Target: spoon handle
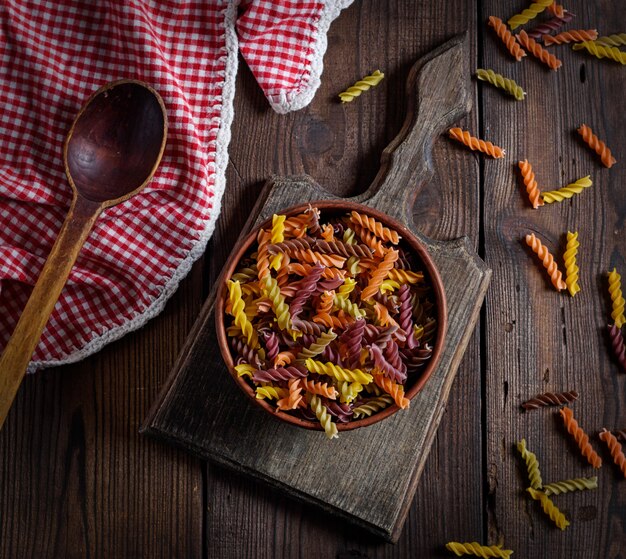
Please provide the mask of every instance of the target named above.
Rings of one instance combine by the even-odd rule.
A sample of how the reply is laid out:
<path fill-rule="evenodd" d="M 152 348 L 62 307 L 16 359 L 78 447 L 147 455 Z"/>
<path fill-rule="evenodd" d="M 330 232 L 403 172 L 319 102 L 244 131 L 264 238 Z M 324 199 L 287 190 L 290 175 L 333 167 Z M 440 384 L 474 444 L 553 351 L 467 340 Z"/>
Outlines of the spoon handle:
<path fill-rule="evenodd" d="M 0 359 L 0 428 L 2 427 L 44 328 L 66 282 L 72 267 L 84 242 L 103 208 L 101 203 L 90 201 L 80 196 L 75 196 L 61 230 L 10 339 Z"/>

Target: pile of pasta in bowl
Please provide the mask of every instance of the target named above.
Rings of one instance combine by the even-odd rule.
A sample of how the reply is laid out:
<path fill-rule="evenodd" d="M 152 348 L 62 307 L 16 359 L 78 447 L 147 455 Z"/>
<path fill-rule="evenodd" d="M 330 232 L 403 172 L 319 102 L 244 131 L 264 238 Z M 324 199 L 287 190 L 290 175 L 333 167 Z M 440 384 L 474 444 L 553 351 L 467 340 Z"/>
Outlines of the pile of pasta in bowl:
<path fill-rule="evenodd" d="M 425 248 L 404 228 L 402 237 L 397 231 L 403 227 L 383 214 L 356 204 L 343 204 L 340 211 L 332 205 L 325 209 L 319 204 L 275 214 L 270 221 L 249 236 L 226 267 L 224 285 L 216 305 L 216 325 L 222 354 L 231 373 L 241 388 L 263 408 L 284 420 L 302 427 L 324 430 L 329 438 L 337 437 L 339 431 L 368 425 L 410 406 L 410 399 L 418 393 L 432 371 L 440 354 L 445 328 L 445 297 L 439 275 Z"/>

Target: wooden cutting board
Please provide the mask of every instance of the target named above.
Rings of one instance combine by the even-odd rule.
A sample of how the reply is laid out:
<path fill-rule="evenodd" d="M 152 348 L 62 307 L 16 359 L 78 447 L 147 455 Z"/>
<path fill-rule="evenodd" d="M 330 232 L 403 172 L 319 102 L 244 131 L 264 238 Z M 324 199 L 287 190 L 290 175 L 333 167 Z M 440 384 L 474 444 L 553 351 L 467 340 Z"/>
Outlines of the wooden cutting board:
<path fill-rule="evenodd" d="M 466 237 L 443 243 L 423 237 L 413 223 L 412 208 L 419 185 L 431 177 L 431 142 L 471 109 L 467 35 L 456 37 L 414 64 L 407 81 L 408 108 L 405 123 L 397 138 L 383 151 L 381 170 L 369 190 L 352 200 L 374 207 L 404 222 L 426 245 L 440 271 L 447 297 L 449 323 L 444 352 L 437 368 L 409 408 L 369 427 L 341 433 L 339 438 L 329 442 L 322 432 L 304 430 L 281 422 L 254 406 L 234 383 L 221 358 L 215 335 L 213 311 L 215 291 L 209 296 L 164 389 L 142 426 L 142 432 L 186 448 L 200 456 L 267 483 L 298 499 L 321 507 L 369 530 L 387 540 L 396 541 L 404 523 L 459 364 L 478 317 L 491 272 L 472 250 Z M 272 179 L 266 185 L 241 237 L 257 224 L 285 208 L 308 201 L 334 198 L 308 176 Z"/>

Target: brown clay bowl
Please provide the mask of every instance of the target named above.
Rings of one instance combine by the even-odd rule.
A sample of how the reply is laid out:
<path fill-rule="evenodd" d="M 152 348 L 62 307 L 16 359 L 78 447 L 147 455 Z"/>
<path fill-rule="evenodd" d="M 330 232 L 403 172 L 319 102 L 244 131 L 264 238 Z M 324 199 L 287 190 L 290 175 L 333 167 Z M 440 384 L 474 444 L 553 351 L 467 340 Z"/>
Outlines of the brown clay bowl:
<path fill-rule="evenodd" d="M 420 392 L 438 364 L 442 353 L 447 325 L 447 311 L 446 298 L 441 277 L 429 253 L 420 240 L 403 224 L 381 212 L 358 203 L 343 201 L 321 200 L 288 208 L 280 213 L 290 216 L 303 212 L 310 205 L 320 209 L 322 219 L 346 214 L 353 210 L 366 214 L 378 220 L 388 227 L 398 232 L 402 239 L 400 244 L 416 257 L 424 272 L 427 283 L 432 287 L 437 321 L 437 331 L 434 339 L 432 355 L 419 376 L 405 386 L 405 396 L 411 400 Z M 279 410 L 264 399 L 257 399 L 254 388 L 243 377 L 239 377 L 234 368 L 234 360 L 227 339 L 225 319 L 225 301 L 228 296 L 227 282 L 236 270 L 241 261 L 255 242 L 260 228 L 271 226 L 271 218 L 256 228 L 244 238 L 232 252 L 226 264 L 218 286 L 215 308 L 215 321 L 218 343 L 223 358 L 235 382 L 256 405 L 278 419 L 299 427 L 316 430 L 323 430 L 319 422 L 310 421 Z M 336 423 L 338 431 L 345 431 L 371 425 L 388 417 L 400 409 L 394 404 L 368 417 L 344 423 Z"/>

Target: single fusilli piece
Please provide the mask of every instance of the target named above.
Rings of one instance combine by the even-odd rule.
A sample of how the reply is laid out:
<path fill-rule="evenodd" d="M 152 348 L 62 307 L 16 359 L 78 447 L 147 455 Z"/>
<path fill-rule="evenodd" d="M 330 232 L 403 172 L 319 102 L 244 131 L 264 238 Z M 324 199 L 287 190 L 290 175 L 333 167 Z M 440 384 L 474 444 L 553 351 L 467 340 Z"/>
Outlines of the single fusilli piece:
<path fill-rule="evenodd" d="M 355 223 L 367 229 L 383 241 L 387 241 L 393 244 L 398 244 L 400 240 L 400 237 L 398 233 L 388 228 L 374 218 L 352 210 L 350 220 Z"/>
<path fill-rule="evenodd" d="M 614 269 L 609 273 L 608 280 L 608 288 L 612 304 L 612 309 L 611 316 L 617 328 L 621 328 L 626 321 L 626 318 L 624 314 L 625 301 L 622 295 L 621 284 L 621 275 Z"/>
<path fill-rule="evenodd" d="M 498 558 L 509 559 L 513 551 L 504 549 L 500 546 L 483 546 L 476 542 L 448 542 L 445 547 L 457 556 L 472 555 L 483 558 Z"/>
<path fill-rule="evenodd" d="M 302 381 L 302 386 L 304 390 L 312 394 L 316 394 L 332 400 L 336 399 L 338 396 L 338 392 L 334 386 L 329 386 L 328 383 L 320 381 L 315 381 L 311 379 L 303 378 Z"/>
<path fill-rule="evenodd" d="M 306 359 L 305 364 L 306 368 L 311 372 L 332 377 L 339 381 L 346 382 L 357 382 L 361 384 L 367 384 L 373 381 L 372 375 L 364 372 L 359 369 L 346 369 L 330 362 L 323 363 L 312 359 Z"/>
<path fill-rule="evenodd" d="M 271 399 L 278 400 L 287 397 L 289 393 L 287 389 L 282 388 L 268 385 L 269 386 L 258 386 L 255 391 L 257 399 Z"/>
<path fill-rule="evenodd" d="M 585 41 L 572 46 L 573 50 L 580 50 L 585 49 L 590 54 L 600 59 L 607 58 L 624 65 L 626 64 L 626 53 L 615 47 L 599 45 L 596 41 Z"/>
<path fill-rule="evenodd" d="M 528 234 L 525 239 L 527 244 L 541 260 L 545 269 L 546 269 L 551 280 L 552 284 L 557 291 L 561 291 L 567 287 L 566 283 L 562 280 L 562 274 L 552 256 L 548 250 L 534 234 Z"/>
<path fill-rule="evenodd" d="M 383 396 L 371 398 L 355 407 L 353 409 L 355 419 L 362 417 L 367 417 L 385 408 L 394 403 L 394 399 L 388 394 L 381 395 Z"/>
<path fill-rule="evenodd" d="M 526 32 L 523 29 L 516 37 L 520 44 L 535 57 L 545 64 L 551 69 L 555 71 L 562 66 L 562 62 L 557 58 L 546 50 L 538 43 L 534 39 L 530 38 Z"/>
<path fill-rule="evenodd" d="M 568 392 L 554 393 L 548 392 L 538 395 L 533 398 L 522 403 L 521 406 L 526 410 L 532 410 L 548 406 L 556 406 L 570 403 L 578 399 L 579 395 L 578 391 L 566 391 Z"/>
<path fill-rule="evenodd" d="M 614 356 L 620 366 L 622 372 L 626 373 L 626 349 L 623 336 L 620 328 L 613 324 L 608 326 L 609 334 L 611 341 L 611 345 Z"/>
<path fill-rule="evenodd" d="M 535 454 L 527 449 L 525 439 L 521 439 L 517 444 L 517 448 L 523 460 L 525 461 L 530 482 L 530 486 L 535 489 L 538 489 L 542 487 L 542 479 L 537 458 Z"/>
<path fill-rule="evenodd" d="M 479 139 L 471 135 L 468 131 L 464 131 L 460 128 L 451 128 L 449 131 L 449 137 L 465 145 L 473 151 L 479 151 L 494 158 L 503 158 L 507 154 L 505 150 L 495 145 L 490 142 Z"/>
<path fill-rule="evenodd" d="M 338 95 L 342 103 L 347 103 L 352 101 L 366 91 L 380 83 L 384 77 L 384 73 L 377 70 L 370 75 L 366 76 L 360 80 L 343 92 Z"/>
<path fill-rule="evenodd" d="M 535 175 L 531 165 L 527 160 L 517 162 L 530 201 L 534 209 L 536 209 L 540 206 L 544 205 L 544 202 L 541 196 L 541 192 L 535 179 Z"/>
<path fill-rule="evenodd" d="M 589 30 L 568 30 L 553 36 L 551 35 L 543 35 L 543 42 L 546 46 L 585 41 L 594 41 L 598 36 L 598 32 L 594 28 Z"/>
<path fill-rule="evenodd" d="M 374 374 L 373 377 L 376 384 L 385 392 L 392 396 L 396 405 L 404 410 L 410 406 L 410 400 L 404 396 L 404 387 L 401 385 L 394 382 L 390 379 L 381 374 Z"/>
<path fill-rule="evenodd" d="M 242 363 L 235 366 L 234 368 L 237 373 L 239 377 L 245 376 L 246 377 L 251 378 L 256 369 L 251 365 L 246 363 Z"/>
<path fill-rule="evenodd" d="M 558 411 L 563 419 L 563 420 L 568 433 L 573 436 L 583 455 L 594 468 L 600 468 L 602 464 L 602 460 L 590 444 L 588 435 L 584 431 L 573 416 L 572 409 L 565 407 Z"/>
<path fill-rule="evenodd" d="M 595 42 L 597 46 L 609 46 L 616 47 L 626 45 L 626 33 L 620 33 L 607 36 L 599 37 Z"/>
<path fill-rule="evenodd" d="M 570 524 L 563 514 L 550 499 L 546 494 L 533 488 L 527 488 L 527 491 L 533 499 L 539 501 L 543 510 L 555 524 L 559 528 L 563 530 Z"/>
<path fill-rule="evenodd" d="M 280 328 L 284 330 L 292 330 L 292 325 L 289 307 L 286 303 L 275 278 L 270 275 L 266 276 L 262 282 L 264 295 L 271 301 L 273 310 L 277 319 Z"/>
<path fill-rule="evenodd" d="M 245 304 L 242 297 L 241 287 L 239 281 L 233 281 L 229 280 L 227 283 L 229 294 L 229 300 L 231 304 L 231 314 L 234 319 L 234 324 L 240 328 L 244 336 L 249 347 L 256 350 L 259 346 L 257 333 L 255 329 L 244 312 Z"/>
<path fill-rule="evenodd" d="M 550 483 L 543 486 L 543 491 L 547 496 L 556 495 L 567 492 L 596 489 L 598 486 L 598 480 L 597 476 L 586 478 L 577 478 Z"/>
<path fill-rule="evenodd" d="M 277 408 L 280 410 L 292 410 L 297 408 L 303 400 L 301 392 L 302 392 L 301 379 L 293 378 L 288 381 L 288 394 L 286 397 L 282 398 L 277 401 Z"/>
<path fill-rule="evenodd" d="M 600 140 L 593 132 L 590 127 L 583 123 L 577 130 L 586 144 L 599 155 L 604 166 L 608 168 L 612 167 L 617 162 L 610 150 L 603 141 Z"/>
<path fill-rule="evenodd" d="M 511 29 L 515 29 L 520 26 L 525 24 L 535 18 L 553 3 L 553 0 L 535 0 L 528 8 L 523 10 L 522 12 L 511 17 L 507 22 Z"/>
<path fill-rule="evenodd" d="M 397 282 L 405 284 L 415 284 L 424 281 L 424 276 L 423 272 L 417 272 L 409 270 L 405 270 L 394 268 L 389 271 L 388 278 Z"/>
<path fill-rule="evenodd" d="M 361 301 L 367 301 L 372 298 L 376 291 L 378 291 L 382 283 L 387 276 L 390 270 L 393 269 L 394 265 L 398 258 L 398 251 L 390 248 L 385 254 L 382 260 L 372 273 L 367 285 L 361 293 Z"/>
<path fill-rule="evenodd" d="M 586 188 L 592 186 L 592 181 L 589 175 L 588 176 L 581 178 L 576 181 L 554 191 L 545 191 L 541 193 L 542 200 L 546 203 L 561 202 L 566 199 L 570 199 L 575 195 L 581 193 Z"/>
<path fill-rule="evenodd" d="M 338 432 L 336 424 L 332 422 L 331 417 L 327 409 L 323 404 L 321 399 L 316 394 L 311 395 L 309 400 L 310 406 L 316 417 L 324 429 L 326 436 L 330 439 L 338 437 Z"/>
<path fill-rule="evenodd" d="M 565 12 L 562 17 L 556 16 L 546 21 L 527 31 L 528 36 L 537 41 L 540 41 L 543 36 L 559 29 L 574 18 L 574 15 L 569 12 Z"/>
<path fill-rule="evenodd" d="M 576 259 L 579 245 L 577 232 L 571 233 L 573 232 L 568 231 L 566 249 L 563 255 L 564 260 L 565 272 L 566 277 L 565 281 L 568 290 L 571 296 L 575 296 L 581 289 L 578 282 L 579 274 L 579 268 Z"/>
<path fill-rule="evenodd" d="M 339 383 L 340 402 L 348 404 L 355 400 L 359 394 L 363 389 L 363 384 L 356 382 L 348 382 L 344 381 Z"/>
<path fill-rule="evenodd" d="M 621 445 L 612 433 L 604 428 L 602 432 L 599 433 L 599 438 L 606 443 L 608 447 L 614 462 L 620 469 L 624 477 L 626 477 L 626 458 Z"/>
<path fill-rule="evenodd" d="M 301 378 L 307 376 L 307 371 L 300 365 L 295 364 L 284 367 L 285 366 L 279 366 L 264 370 L 256 370 L 253 374 L 253 380 L 256 382 L 269 382 L 288 381 L 293 378 Z"/>
<path fill-rule="evenodd" d="M 477 78 L 482 81 L 485 81 L 507 92 L 517 100 L 521 102 L 526 94 L 523 90 L 514 80 L 505 77 L 497 73 L 490 69 L 477 69 L 476 74 Z"/>
<path fill-rule="evenodd" d="M 270 243 L 275 244 L 283 242 L 285 229 L 284 223 L 286 219 L 286 215 L 280 215 L 274 214 L 272 220 L 272 226 L 270 238 Z M 270 268 L 277 270 L 279 269 L 282 257 L 282 254 L 275 254 L 270 261 Z"/>
<path fill-rule="evenodd" d="M 307 359 L 310 359 L 323 353 L 325 349 L 331 342 L 335 340 L 337 336 L 335 332 L 332 329 L 327 332 L 322 333 L 315 341 L 307 347 L 302 349 L 297 355 L 297 360 L 303 362 Z"/>
<path fill-rule="evenodd" d="M 519 61 L 526 56 L 526 52 L 522 49 L 506 26 L 502 21 L 502 20 L 494 16 L 490 16 L 489 19 L 488 25 L 493 28 L 498 36 L 502 41 L 511 55 L 518 61 Z"/>

